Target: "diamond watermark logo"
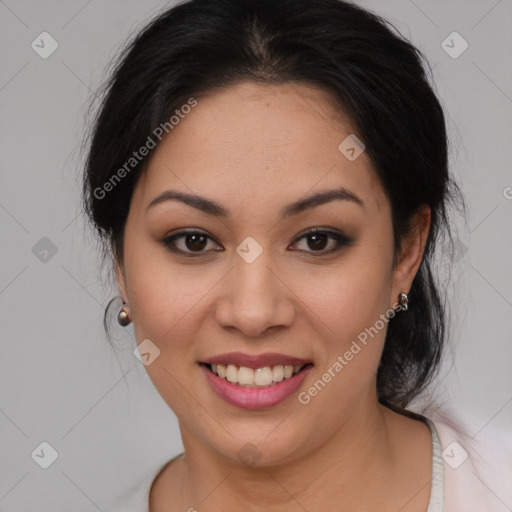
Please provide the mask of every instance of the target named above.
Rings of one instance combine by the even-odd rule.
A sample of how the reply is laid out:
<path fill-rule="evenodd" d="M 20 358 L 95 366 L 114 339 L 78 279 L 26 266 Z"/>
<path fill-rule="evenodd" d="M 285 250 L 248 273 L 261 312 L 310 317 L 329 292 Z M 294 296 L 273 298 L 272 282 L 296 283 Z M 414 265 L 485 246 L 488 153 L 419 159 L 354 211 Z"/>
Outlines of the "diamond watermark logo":
<path fill-rule="evenodd" d="M 246 465 L 253 466 L 261 459 L 262 455 L 260 451 L 254 444 L 250 443 L 246 443 L 237 453 L 238 459 Z"/>
<path fill-rule="evenodd" d="M 35 448 L 31 454 L 31 458 L 43 469 L 49 468 L 55 461 L 59 456 L 57 451 L 47 442 L 43 441 Z"/>
<path fill-rule="evenodd" d="M 468 453 L 458 442 L 454 441 L 448 445 L 442 453 L 442 457 L 445 462 L 454 469 L 456 469 L 462 465 L 468 457 Z"/>
<path fill-rule="evenodd" d="M 350 161 L 356 160 L 365 150 L 365 146 L 361 140 L 354 134 L 351 134 L 347 137 L 346 137 L 338 147 L 339 151 Z"/>
<path fill-rule="evenodd" d="M 42 263 L 46 263 L 51 260 L 57 252 L 57 247 L 50 239 L 46 237 L 42 237 L 32 248 L 32 252 Z"/>
<path fill-rule="evenodd" d="M 263 249 L 259 243 L 255 239 L 251 237 L 247 237 L 237 246 L 236 251 L 247 263 L 251 263 L 255 261 L 263 251 Z"/>
<path fill-rule="evenodd" d="M 460 57 L 467 49 L 469 45 L 468 43 L 458 32 L 454 31 L 446 37 L 447 38 L 441 42 L 441 47 L 452 59 L 456 59 Z"/>
<path fill-rule="evenodd" d="M 59 45 L 57 41 L 47 32 L 44 31 L 34 39 L 31 44 L 32 49 L 43 59 L 49 58 L 57 49 Z"/>
<path fill-rule="evenodd" d="M 144 366 L 148 366 L 154 362 L 160 355 L 160 349 L 149 339 L 144 339 L 134 350 L 134 355 Z"/>

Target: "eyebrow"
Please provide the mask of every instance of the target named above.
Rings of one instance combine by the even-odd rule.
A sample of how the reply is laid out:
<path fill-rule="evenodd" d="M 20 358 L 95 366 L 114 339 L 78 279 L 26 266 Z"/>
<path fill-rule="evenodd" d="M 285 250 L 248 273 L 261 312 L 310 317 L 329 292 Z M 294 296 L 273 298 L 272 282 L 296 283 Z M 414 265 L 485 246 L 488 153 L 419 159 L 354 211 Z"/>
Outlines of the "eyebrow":
<path fill-rule="evenodd" d="M 343 187 L 335 189 L 322 191 L 298 200 L 282 208 L 280 212 L 281 217 L 284 218 L 298 214 L 308 210 L 335 200 L 350 201 L 364 208 L 364 202 L 357 195 Z M 169 201 L 180 201 L 207 214 L 223 218 L 228 218 L 231 214 L 230 210 L 213 200 L 197 195 L 174 190 L 166 190 L 151 201 L 147 207 L 146 211 L 159 204 Z"/>

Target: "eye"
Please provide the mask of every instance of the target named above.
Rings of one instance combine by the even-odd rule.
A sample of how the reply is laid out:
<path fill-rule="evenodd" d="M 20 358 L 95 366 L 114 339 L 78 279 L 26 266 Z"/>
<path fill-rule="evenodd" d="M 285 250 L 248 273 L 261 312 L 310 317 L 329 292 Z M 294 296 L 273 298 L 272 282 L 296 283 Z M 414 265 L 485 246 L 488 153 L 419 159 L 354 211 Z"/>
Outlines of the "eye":
<path fill-rule="evenodd" d="M 332 253 L 338 251 L 341 247 L 349 245 L 354 241 L 344 234 L 340 232 L 327 230 L 322 228 L 316 228 L 311 230 L 310 230 L 304 234 L 293 243 L 295 244 L 301 240 L 306 239 L 306 246 L 312 249 L 311 251 L 306 250 L 306 252 L 319 253 L 319 256 Z M 325 250 L 326 246 L 329 246 L 329 240 L 331 240 L 331 249 Z"/>
<path fill-rule="evenodd" d="M 193 257 L 200 256 L 209 251 L 204 251 L 204 249 L 208 244 L 208 240 L 215 241 L 210 236 L 205 233 L 198 231 L 184 231 L 165 238 L 162 242 L 170 251 L 188 257 Z M 181 241 L 181 248 L 177 246 L 177 241 Z M 199 254 L 191 254 L 195 252 Z"/>
<path fill-rule="evenodd" d="M 310 230 L 297 239 L 290 247 L 296 244 L 303 239 L 307 240 L 306 244 L 311 250 L 298 249 L 303 252 L 320 253 L 318 256 L 334 253 L 343 247 L 351 244 L 353 240 L 340 232 L 328 230 L 321 228 L 316 228 Z M 162 241 L 163 245 L 172 252 L 188 257 L 197 257 L 202 256 L 210 252 L 204 249 L 208 246 L 208 241 L 217 242 L 203 231 L 183 231 L 167 237 Z M 214 245 L 214 251 L 224 251 L 219 245 Z M 331 239 L 331 248 L 327 250 L 324 249 L 328 246 Z"/>

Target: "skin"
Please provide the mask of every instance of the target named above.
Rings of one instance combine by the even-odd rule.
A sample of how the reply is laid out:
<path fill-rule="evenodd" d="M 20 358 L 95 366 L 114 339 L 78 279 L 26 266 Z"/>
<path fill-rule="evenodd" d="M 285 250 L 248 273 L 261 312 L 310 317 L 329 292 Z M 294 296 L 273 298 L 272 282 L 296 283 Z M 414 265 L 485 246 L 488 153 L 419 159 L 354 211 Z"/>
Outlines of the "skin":
<path fill-rule="evenodd" d="M 425 512 L 429 501 L 431 472 L 431 436 L 426 424 L 395 413 L 377 403 L 376 373 L 385 337 L 385 327 L 305 406 L 293 395 L 280 405 L 263 410 L 244 410 L 225 403 L 210 387 L 197 363 L 211 356 L 235 350 L 255 354 L 272 351 L 313 360 L 314 367 L 299 391 L 307 390 L 349 348 L 353 340 L 397 303 L 399 292 L 408 292 L 422 258 L 430 221 L 430 208 L 422 206 L 413 220 L 413 228 L 395 262 L 390 204 L 365 152 L 351 162 L 337 148 L 353 130 L 349 118 L 335 108 L 328 93 L 305 85 L 265 85 L 243 82 L 198 98 L 198 104 L 152 152 L 148 167 L 135 187 L 125 228 L 124 259 L 116 268 L 117 283 L 132 316 L 137 343 L 149 337 L 161 353 L 146 369 L 157 390 L 178 418 L 186 454 L 168 465 L 155 481 L 150 494 L 150 511 L 189 510 L 213 511 L 242 509 L 252 511 L 339 510 L 378 511 Z M 338 199 L 285 219 L 278 216 L 282 207 L 313 193 L 342 186 L 358 196 L 364 204 Z M 216 201 L 232 212 L 222 220 L 178 201 L 166 201 L 146 210 L 150 202 L 167 188 L 197 194 Z M 184 237 L 174 242 L 177 249 L 202 256 L 190 258 L 172 253 L 162 242 L 167 236 L 193 227 L 212 237 L 198 250 Z M 319 244 L 302 234 L 312 227 L 328 228 L 353 238 L 353 243 L 330 254 L 319 255 L 339 246 L 331 237 Z M 255 238 L 264 251 L 250 265 L 234 251 L 247 236 Z M 249 442 L 256 446 L 260 457 L 256 465 L 244 464 L 236 454 Z"/>

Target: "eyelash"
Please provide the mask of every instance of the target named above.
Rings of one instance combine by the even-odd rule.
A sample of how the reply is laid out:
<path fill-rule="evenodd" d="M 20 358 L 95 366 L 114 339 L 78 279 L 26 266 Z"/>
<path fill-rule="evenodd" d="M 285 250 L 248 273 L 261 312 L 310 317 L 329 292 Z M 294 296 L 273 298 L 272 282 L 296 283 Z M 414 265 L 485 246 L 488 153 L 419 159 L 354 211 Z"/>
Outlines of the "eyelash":
<path fill-rule="evenodd" d="M 304 251 L 307 253 L 313 254 L 314 257 L 319 257 L 339 251 L 342 247 L 351 245 L 354 240 L 339 232 L 318 228 L 314 228 L 304 233 L 293 242 L 293 244 L 311 235 L 318 234 L 328 235 L 329 238 L 333 239 L 337 242 L 338 246 L 331 250 L 309 251 Z M 161 242 L 165 247 L 172 252 L 186 257 L 193 258 L 201 257 L 205 255 L 206 251 L 197 251 L 195 254 L 190 252 L 183 251 L 174 247 L 173 244 L 176 240 L 184 237 L 187 235 L 197 235 L 204 236 L 217 243 L 214 239 L 205 233 L 200 231 L 191 230 L 189 231 L 182 231 L 176 234 L 167 237 Z"/>

